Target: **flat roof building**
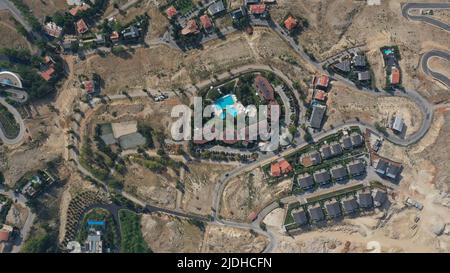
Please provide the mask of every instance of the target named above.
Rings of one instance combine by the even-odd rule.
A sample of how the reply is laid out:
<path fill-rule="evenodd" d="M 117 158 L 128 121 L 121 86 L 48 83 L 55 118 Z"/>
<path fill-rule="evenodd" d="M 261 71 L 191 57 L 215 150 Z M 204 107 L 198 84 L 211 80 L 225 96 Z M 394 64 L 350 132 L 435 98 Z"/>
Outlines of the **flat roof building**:
<path fill-rule="evenodd" d="M 360 134 L 356 133 L 353 133 L 350 135 L 353 147 L 358 147 L 362 145 L 363 143 L 363 138 Z"/>
<path fill-rule="evenodd" d="M 319 184 L 323 185 L 329 183 L 331 179 L 330 173 L 326 170 L 324 169 L 322 170 L 317 171 L 313 174 L 314 178 L 314 181 Z"/>
<path fill-rule="evenodd" d="M 264 77 L 260 75 L 257 75 L 254 80 L 254 83 L 261 97 L 262 97 L 267 101 L 272 101 L 275 99 L 274 96 L 274 89 L 268 80 Z"/>
<path fill-rule="evenodd" d="M 357 211 L 359 207 L 356 198 L 353 196 L 349 197 L 347 197 L 342 199 L 342 207 L 345 214 L 351 214 Z"/>
<path fill-rule="evenodd" d="M 349 135 L 346 135 L 341 138 L 340 142 L 343 148 L 348 150 L 353 148 L 353 146 L 351 138 Z"/>
<path fill-rule="evenodd" d="M 387 200 L 388 199 L 387 194 L 385 191 L 378 189 L 376 189 L 373 193 L 373 197 L 374 205 L 375 207 L 379 207 L 383 205 Z"/>
<path fill-rule="evenodd" d="M 221 13 L 221 12 L 225 11 L 225 7 L 222 1 L 223 0 L 219 0 L 213 3 L 214 4 L 209 5 L 208 9 L 208 13 L 212 16 L 214 16 Z"/>
<path fill-rule="evenodd" d="M 293 218 L 296 224 L 301 225 L 303 225 L 308 224 L 308 220 L 307 215 L 303 208 L 299 208 L 291 211 L 291 215 Z"/>
<path fill-rule="evenodd" d="M 343 152 L 342 148 L 340 144 L 336 142 L 330 144 L 333 157 L 334 156 L 338 156 L 342 154 Z"/>
<path fill-rule="evenodd" d="M 361 55 L 356 55 L 354 58 L 354 65 L 357 67 L 365 67 L 366 65 L 366 61 L 365 56 Z"/>
<path fill-rule="evenodd" d="M 325 206 L 327 213 L 330 218 L 336 218 L 342 215 L 342 214 L 339 202 L 336 200 L 330 200 L 326 202 L 325 201 Z"/>
<path fill-rule="evenodd" d="M 338 63 L 334 65 L 335 68 L 340 71 L 346 73 L 350 72 L 350 62 L 349 60 L 345 60 L 343 61 Z"/>
<path fill-rule="evenodd" d="M 311 188 L 314 184 L 314 182 L 313 178 L 310 174 L 306 173 L 307 174 L 300 175 L 297 180 L 299 186 L 303 189 L 307 189 Z"/>
<path fill-rule="evenodd" d="M 316 223 L 324 220 L 325 218 L 324 212 L 323 211 L 320 205 L 316 205 L 316 206 L 309 208 L 309 213 L 311 221 Z"/>
<path fill-rule="evenodd" d="M 373 207 L 373 200 L 372 196 L 370 192 L 360 192 L 358 195 L 358 201 L 359 207 L 363 208 L 364 209 L 368 209 Z"/>
<path fill-rule="evenodd" d="M 397 133 L 402 133 L 404 128 L 404 121 L 402 117 L 398 115 L 397 115 L 394 120 L 393 124 L 392 125 L 392 130 L 393 130 Z"/>
<path fill-rule="evenodd" d="M 338 166 L 334 166 L 331 170 L 331 175 L 334 180 L 338 181 L 342 180 L 346 178 L 348 174 L 347 175 L 347 170 L 344 166 L 340 165 L 336 165 Z"/>
<path fill-rule="evenodd" d="M 362 71 L 357 73 L 358 77 L 358 81 L 367 81 L 371 79 L 371 76 L 369 71 Z"/>
<path fill-rule="evenodd" d="M 361 175 L 365 173 L 365 167 L 363 163 L 359 160 L 358 160 L 351 162 L 347 165 L 349 174 L 353 177 Z"/>
<path fill-rule="evenodd" d="M 314 105 L 313 108 L 311 115 L 310 122 L 311 127 L 316 129 L 320 129 L 322 125 L 322 123 L 326 110 L 327 109 L 325 105 Z"/>
<path fill-rule="evenodd" d="M 333 155 L 331 148 L 331 146 L 326 144 L 327 145 L 323 145 L 320 149 L 320 152 L 323 159 L 328 159 L 332 157 Z"/>

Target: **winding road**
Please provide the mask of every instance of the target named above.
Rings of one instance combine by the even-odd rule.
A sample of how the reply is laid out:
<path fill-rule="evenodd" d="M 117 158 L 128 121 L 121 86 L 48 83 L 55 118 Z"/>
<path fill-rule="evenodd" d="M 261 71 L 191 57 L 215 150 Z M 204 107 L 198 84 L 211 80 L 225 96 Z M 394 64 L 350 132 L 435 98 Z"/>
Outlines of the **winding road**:
<path fill-rule="evenodd" d="M 421 66 L 422 70 L 425 74 L 434 78 L 450 88 L 450 79 L 445 75 L 438 72 L 432 70 L 429 66 L 429 60 L 434 57 L 443 59 L 447 61 L 448 62 L 450 62 L 450 53 L 444 51 L 436 50 L 432 50 L 430 51 L 425 53 L 422 57 L 421 62 Z"/>
<path fill-rule="evenodd" d="M 401 5 L 402 16 L 410 20 L 415 21 L 419 21 L 427 23 L 433 25 L 442 29 L 450 32 L 450 25 L 426 15 L 411 15 L 410 11 L 416 9 L 450 9 L 450 3 L 405 3 Z"/>
<path fill-rule="evenodd" d="M 16 137 L 12 138 L 8 138 L 3 131 L 3 127 L 2 126 L 0 122 L 0 138 L 3 143 L 7 145 L 14 145 L 19 143 L 22 141 L 25 131 L 25 127 L 24 122 L 20 114 L 15 107 L 12 106 L 6 102 L 5 98 L 0 97 L 0 104 L 1 104 L 13 115 L 15 120 L 19 126 L 19 131 Z"/>

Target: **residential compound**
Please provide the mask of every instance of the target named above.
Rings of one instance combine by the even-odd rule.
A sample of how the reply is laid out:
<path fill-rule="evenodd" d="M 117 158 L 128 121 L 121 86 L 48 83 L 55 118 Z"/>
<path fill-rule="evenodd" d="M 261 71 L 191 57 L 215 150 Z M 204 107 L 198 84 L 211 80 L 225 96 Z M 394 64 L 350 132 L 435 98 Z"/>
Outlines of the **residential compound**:
<path fill-rule="evenodd" d="M 340 1 L 206 0 L 128 1 L 84 0 L 50 1 L 0 0 L 0 106 L 0 252 L 125 253 L 176 252 L 258 253 L 277 252 L 450 252 L 450 223 L 448 185 L 449 82 L 448 77 L 448 22 L 444 20 L 450 7 L 449 3 L 413 3 L 409 1 Z"/>

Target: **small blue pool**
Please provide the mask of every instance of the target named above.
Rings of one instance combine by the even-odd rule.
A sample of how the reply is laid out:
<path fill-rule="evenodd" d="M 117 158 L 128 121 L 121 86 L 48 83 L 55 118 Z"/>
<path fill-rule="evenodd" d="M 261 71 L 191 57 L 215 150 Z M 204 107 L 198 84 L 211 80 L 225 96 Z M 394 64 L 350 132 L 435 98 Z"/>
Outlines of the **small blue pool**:
<path fill-rule="evenodd" d="M 105 225 L 105 221 L 89 220 L 88 221 L 88 225 L 92 225 L 103 226 Z"/>
<path fill-rule="evenodd" d="M 220 98 L 213 104 L 217 107 L 222 110 L 226 110 L 226 112 L 230 114 L 234 117 L 236 117 L 238 113 L 237 109 L 233 106 L 235 103 L 235 101 L 232 95 L 227 95 L 225 96 Z M 225 113 L 222 113 L 221 116 L 222 119 L 226 118 L 225 117 Z"/>
<path fill-rule="evenodd" d="M 391 49 L 387 49 L 383 51 L 385 52 L 384 53 L 387 55 L 393 54 L 393 50 Z"/>

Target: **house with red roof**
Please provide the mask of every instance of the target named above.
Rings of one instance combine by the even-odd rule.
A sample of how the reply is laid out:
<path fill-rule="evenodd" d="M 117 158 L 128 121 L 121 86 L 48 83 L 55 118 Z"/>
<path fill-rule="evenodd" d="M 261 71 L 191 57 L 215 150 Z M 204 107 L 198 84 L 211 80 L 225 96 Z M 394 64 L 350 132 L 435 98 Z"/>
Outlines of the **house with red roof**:
<path fill-rule="evenodd" d="M 49 81 L 53 76 L 56 71 L 55 71 L 54 67 L 49 67 L 47 70 L 43 71 L 40 72 L 41 77 L 46 81 Z"/>
<path fill-rule="evenodd" d="M 393 67 L 391 71 L 390 80 L 391 84 L 394 85 L 399 84 L 400 82 L 400 70 L 398 68 L 394 67 Z"/>
<path fill-rule="evenodd" d="M 328 90 L 327 89 L 329 85 L 329 77 L 326 75 L 322 75 L 319 77 L 315 77 L 315 81 L 314 84 L 316 88 L 324 90 Z"/>
<path fill-rule="evenodd" d="M 95 92 L 94 83 L 92 80 L 88 80 L 90 81 L 85 81 L 83 82 L 84 90 L 85 90 L 87 94 L 91 94 Z"/>
<path fill-rule="evenodd" d="M 117 31 L 113 31 L 111 35 L 110 34 L 110 38 L 111 42 L 115 43 L 119 42 L 120 35 Z"/>
<path fill-rule="evenodd" d="M 287 160 L 283 159 L 280 160 L 271 164 L 271 176 L 276 177 L 286 174 L 292 171 L 293 169 L 292 167 Z"/>
<path fill-rule="evenodd" d="M 206 31 L 209 31 L 212 27 L 212 21 L 209 16 L 205 14 L 205 15 L 200 16 L 200 20 L 203 27 Z"/>
<path fill-rule="evenodd" d="M 278 162 L 276 162 L 271 164 L 271 176 L 275 177 L 279 177 L 281 174 L 281 170 Z"/>
<path fill-rule="evenodd" d="M 264 4 L 256 4 L 254 5 L 250 5 L 250 13 L 254 15 L 261 15 L 265 13 L 266 9 L 266 5 Z"/>
<path fill-rule="evenodd" d="M 8 225 L 3 224 L 2 228 L 0 230 L 0 242 L 8 242 L 13 231 L 13 227 L 12 227 Z"/>
<path fill-rule="evenodd" d="M 186 25 L 181 31 L 181 33 L 182 35 L 197 34 L 199 33 L 199 28 L 195 20 L 193 19 L 192 19 L 188 21 Z"/>
<path fill-rule="evenodd" d="M 168 18 L 174 18 L 172 17 L 176 16 L 177 12 L 176 8 L 174 6 L 170 6 L 166 11 L 166 16 L 167 14 Z"/>
<path fill-rule="evenodd" d="M 290 31 L 294 30 L 297 26 L 298 25 L 298 21 L 292 16 L 289 16 L 284 22 L 284 24 L 287 30 Z"/>
<path fill-rule="evenodd" d="M 292 167 L 287 160 L 283 159 L 279 161 L 279 166 L 282 174 L 286 174 L 292 171 L 293 169 Z"/>
<path fill-rule="evenodd" d="M 325 101 L 326 97 L 326 93 L 322 90 L 317 90 L 314 96 L 314 99 L 320 101 Z"/>
<path fill-rule="evenodd" d="M 73 7 L 73 8 L 69 10 L 69 13 L 73 16 L 75 16 L 80 12 L 88 10 L 91 7 L 88 4 L 84 3 L 81 4 L 81 5 Z"/>
<path fill-rule="evenodd" d="M 89 30 L 87 24 L 83 21 L 85 20 L 81 19 L 80 20 L 76 22 L 76 28 L 78 33 L 81 34 L 85 33 Z"/>

